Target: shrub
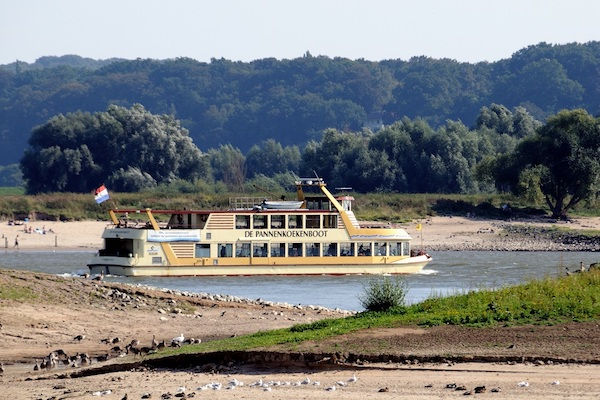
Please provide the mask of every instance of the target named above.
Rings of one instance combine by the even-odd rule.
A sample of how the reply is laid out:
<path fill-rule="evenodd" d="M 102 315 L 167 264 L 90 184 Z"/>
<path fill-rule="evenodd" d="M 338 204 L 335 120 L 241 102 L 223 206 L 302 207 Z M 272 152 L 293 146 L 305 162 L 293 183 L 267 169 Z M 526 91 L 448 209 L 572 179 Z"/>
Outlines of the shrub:
<path fill-rule="evenodd" d="M 406 293 L 406 286 L 404 281 L 398 277 L 392 279 L 388 277 L 370 279 L 363 289 L 363 294 L 359 296 L 359 300 L 364 308 L 369 311 L 387 311 L 393 309 L 398 309 L 403 306 Z"/>

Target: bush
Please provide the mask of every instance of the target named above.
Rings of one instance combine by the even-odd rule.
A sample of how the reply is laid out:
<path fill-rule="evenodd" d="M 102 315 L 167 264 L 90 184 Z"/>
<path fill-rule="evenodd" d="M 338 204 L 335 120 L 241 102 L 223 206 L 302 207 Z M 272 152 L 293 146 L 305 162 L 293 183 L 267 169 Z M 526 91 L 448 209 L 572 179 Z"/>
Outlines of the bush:
<path fill-rule="evenodd" d="M 379 278 L 372 279 L 363 287 L 364 293 L 358 297 L 364 308 L 369 311 L 387 311 L 393 309 L 398 309 L 403 306 L 406 293 L 406 283 L 399 277 L 392 279 L 388 277 Z"/>

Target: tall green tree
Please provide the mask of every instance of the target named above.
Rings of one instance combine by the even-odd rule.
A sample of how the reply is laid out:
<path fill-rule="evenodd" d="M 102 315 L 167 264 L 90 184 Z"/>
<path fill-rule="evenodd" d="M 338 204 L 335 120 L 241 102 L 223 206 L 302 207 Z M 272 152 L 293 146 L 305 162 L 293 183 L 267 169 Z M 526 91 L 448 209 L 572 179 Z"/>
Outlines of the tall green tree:
<path fill-rule="evenodd" d="M 131 191 L 169 181 L 176 178 L 193 179 L 206 177 L 209 171 L 207 159 L 193 143 L 185 129 L 180 126 L 178 121 L 167 115 L 153 115 L 141 105 L 137 104 L 130 108 L 112 105 L 104 112 L 91 114 L 79 112 L 56 116 L 33 130 L 27 151 L 20 162 L 28 193 L 34 193 L 58 191 L 87 192 L 104 183 L 119 191 Z"/>
<path fill-rule="evenodd" d="M 580 202 L 596 192 L 600 183 L 600 121 L 581 109 L 564 110 L 553 116 L 539 130 L 537 134 L 522 141 L 514 153 L 500 157 L 491 169 L 499 185 L 507 185 L 514 193 L 520 189 L 519 181 L 525 178 L 529 181 L 538 181 L 545 200 L 554 218 L 567 218 L 567 212 Z M 537 179 L 531 176 L 537 174 Z"/>

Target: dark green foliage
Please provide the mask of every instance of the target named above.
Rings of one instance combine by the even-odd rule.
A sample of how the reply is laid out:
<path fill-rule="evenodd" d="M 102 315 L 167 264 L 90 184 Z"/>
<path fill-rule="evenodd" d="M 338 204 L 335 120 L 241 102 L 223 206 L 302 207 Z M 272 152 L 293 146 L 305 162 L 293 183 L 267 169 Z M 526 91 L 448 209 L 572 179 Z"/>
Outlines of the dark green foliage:
<path fill-rule="evenodd" d="M 177 178 L 194 179 L 208 176 L 208 160 L 192 142 L 187 133 L 172 117 L 164 115 L 160 116 L 153 115 L 138 104 L 129 109 L 112 105 L 104 112 L 92 114 L 79 112 L 54 117 L 44 124 L 34 129 L 21 165 L 28 192 L 33 193 L 61 191 L 78 192 L 88 192 L 106 182 L 116 191 L 135 191 Z"/>
<path fill-rule="evenodd" d="M 18 164 L 11 164 L 6 166 L 0 166 L 0 187 L 5 186 L 21 186 L 23 183 L 22 173 L 21 172 Z"/>
<path fill-rule="evenodd" d="M 246 162 L 247 176 L 251 178 L 258 174 L 271 176 L 278 173 L 282 173 L 288 171 L 298 171 L 301 159 L 300 149 L 296 146 L 288 146 L 284 147 L 273 139 L 269 139 L 257 145 L 252 146 L 246 155 Z"/>
<path fill-rule="evenodd" d="M 19 62 L 0 67 L 0 160 L 5 164 L 17 162 L 26 146 L 31 129 L 55 115 L 81 110 L 91 112 L 101 111 L 111 104 L 127 106 L 140 102 L 153 113 L 174 115 L 191 133 L 191 137 L 205 149 L 230 143 L 246 152 L 255 144 L 271 138 L 285 146 L 305 144 L 327 128 L 358 131 L 365 127 L 392 123 L 406 117 L 423 119 L 436 128 L 450 119 L 473 125 L 481 107 L 496 103 L 510 109 L 521 107 L 540 121 L 564 108 L 583 107 L 593 114 L 600 110 L 600 41 L 583 44 L 551 45 L 543 43 L 520 50 L 508 59 L 492 63 L 467 64 L 447 59 L 438 60 L 425 57 L 416 57 L 408 61 L 394 60 L 375 62 L 309 55 L 291 60 L 262 59 L 247 63 L 218 59 L 205 63 L 186 58 L 166 60 L 90 60 L 75 56 L 43 57 L 34 64 Z M 527 121 L 511 126 L 503 125 L 503 111 L 499 110 L 497 121 L 480 121 L 482 126 L 498 128 L 500 133 L 522 137 L 531 130 Z"/>
<path fill-rule="evenodd" d="M 480 176 L 481 184 L 475 174 L 475 166 L 484 159 L 513 149 L 517 142 L 517 138 L 506 134 L 501 134 L 489 127 L 482 127 L 478 130 L 472 131 L 459 122 L 447 121 L 445 125 L 435 130 L 421 119 L 413 120 L 406 118 L 386 127 L 374 134 L 368 131 L 357 133 L 345 133 L 332 129 L 325 131 L 321 142 L 310 142 L 304 150 L 300 173 L 311 176 L 314 169 L 332 186 L 352 186 L 354 190 L 361 192 L 378 191 L 445 193 L 472 193 L 485 190 L 493 186 Z M 509 122 L 513 124 L 513 114 L 509 112 Z M 530 115 L 525 113 L 525 116 L 534 122 Z"/>
<path fill-rule="evenodd" d="M 383 277 L 371 279 L 364 287 L 363 294 L 359 296 L 360 304 L 368 311 L 387 311 L 393 309 L 398 309 L 403 306 L 407 288 L 405 282 L 398 277 L 394 279 L 385 276 Z"/>
<path fill-rule="evenodd" d="M 481 168 L 482 174 L 487 173 L 492 175 L 498 186 L 508 188 L 517 194 L 531 182 L 535 182 L 539 187 L 554 218 L 566 218 L 566 212 L 583 200 L 598 194 L 600 185 L 600 120 L 591 116 L 583 109 L 569 111 L 565 110 L 548 119 L 547 123 L 539 129 L 536 135 L 528 137 L 520 143 L 514 153 L 509 153 L 487 161 Z"/>

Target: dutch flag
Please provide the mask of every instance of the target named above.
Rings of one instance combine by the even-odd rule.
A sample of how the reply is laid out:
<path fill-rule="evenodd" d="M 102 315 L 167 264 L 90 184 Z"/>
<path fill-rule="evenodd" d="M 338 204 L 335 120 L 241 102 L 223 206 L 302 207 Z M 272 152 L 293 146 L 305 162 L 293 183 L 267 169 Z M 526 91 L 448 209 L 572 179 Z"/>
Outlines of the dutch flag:
<path fill-rule="evenodd" d="M 105 186 L 101 185 L 100 187 L 95 190 L 95 202 L 99 204 L 109 199 L 109 195 L 107 190 Z"/>

